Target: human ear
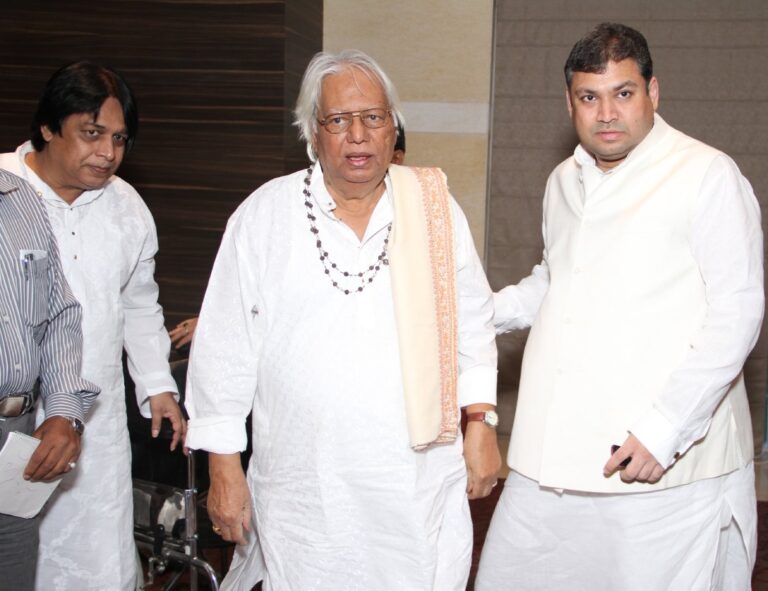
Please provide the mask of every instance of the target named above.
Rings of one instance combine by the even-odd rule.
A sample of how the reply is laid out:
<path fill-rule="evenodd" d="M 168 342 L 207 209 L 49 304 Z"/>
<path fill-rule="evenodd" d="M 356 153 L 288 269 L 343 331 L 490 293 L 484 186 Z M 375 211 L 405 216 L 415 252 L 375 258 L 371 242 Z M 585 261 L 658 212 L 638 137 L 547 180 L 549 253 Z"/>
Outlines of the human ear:
<path fill-rule="evenodd" d="M 658 81 L 656 77 L 652 77 L 648 85 L 648 93 L 653 105 L 654 111 L 656 111 L 658 107 L 659 97 L 659 88 Z"/>
<path fill-rule="evenodd" d="M 43 138 L 46 142 L 50 142 L 53 137 L 53 133 L 47 125 L 42 125 L 40 128 L 41 134 Z"/>

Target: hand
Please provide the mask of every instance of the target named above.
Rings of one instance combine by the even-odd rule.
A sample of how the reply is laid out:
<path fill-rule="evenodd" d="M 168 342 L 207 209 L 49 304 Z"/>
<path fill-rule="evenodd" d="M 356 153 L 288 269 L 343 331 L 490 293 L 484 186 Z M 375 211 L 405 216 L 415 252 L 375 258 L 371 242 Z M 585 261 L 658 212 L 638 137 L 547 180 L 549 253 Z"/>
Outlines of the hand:
<path fill-rule="evenodd" d="M 623 482 L 630 483 L 635 481 L 640 482 L 655 483 L 661 478 L 665 470 L 647 449 L 634 435 L 630 434 L 622 445 L 610 458 L 603 468 L 604 476 L 609 477 L 618 469 L 622 461 L 630 457 L 632 458 L 627 467 L 621 470 L 620 475 Z"/>
<path fill-rule="evenodd" d="M 501 458 L 497 442 L 496 431 L 482 422 L 472 421 L 467 423 L 464 439 L 464 457 L 467 469 L 467 492 L 469 500 L 483 498 L 489 495 L 496 484 L 501 466 Z"/>
<path fill-rule="evenodd" d="M 69 418 L 58 416 L 54 416 L 45 420 L 31 436 L 41 440 L 24 470 L 24 479 L 34 481 L 41 481 L 49 482 L 71 470 L 70 462 L 76 462 L 80 453 L 81 437 L 73 428 Z"/>
<path fill-rule="evenodd" d="M 178 349 L 191 342 L 199 319 L 195 317 L 183 321 L 170 331 L 169 330 L 169 335 L 175 348 Z"/>
<path fill-rule="evenodd" d="M 219 454 L 209 453 L 209 462 L 210 484 L 207 500 L 208 512 L 215 531 L 226 541 L 233 541 L 243 545 L 247 543 L 244 531 L 251 531 L 251 497 L 240 462 L 240 454 Z"/>
<path fill-rule="evenodd" d="M 179 442 L 183 440 L 186 434 L 186 423 L 181 410 L 174 397 L 173 393 L 169 392 L 165 392 L 149 397 L 151 416 L 151 430 L 153 439 L 159 436 L 162 420 L 164 417 L 170 420 L 174 432 L 170 447 L 170 451 L 174 451 Z"/>

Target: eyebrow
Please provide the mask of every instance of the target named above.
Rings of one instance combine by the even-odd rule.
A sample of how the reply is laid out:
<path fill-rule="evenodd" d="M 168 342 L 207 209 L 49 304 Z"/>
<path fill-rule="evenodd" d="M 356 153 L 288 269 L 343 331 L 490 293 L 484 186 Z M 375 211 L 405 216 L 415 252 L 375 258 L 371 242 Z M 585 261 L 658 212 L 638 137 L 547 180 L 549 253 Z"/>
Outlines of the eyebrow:
<path fill-rule="evenodd" d="M 610 89 L 611 92 L 616 92 L 628 87 L 635 88 L 639 86 L 635 81 L 629 79 L 622 82 Z M 590 94 L 599 94 L 598 91 L 587 88 L 577 88 L 573 90 L 577 93 Z"/>
<path fill-rule="evenodd" d="M 99 124 L 94 120 L 87 121 L 84 125 L 90 125 L 96 128 L 100 131 L 104 131 L 107 129 L 106 126 Z M 114 134 L 127 135 L 127 128 L 124 127 L 120 130 L 114 132 Z"/>
<path fill-rule="evenodd" d="M 356 113 L 373 110 L 379 109 L 380 110 L 389 110 L 389 107 L 385 106 L 374 106 L 370 107 L 366 107 L 361 109 L 349 110 L 341 111 L 343 110 L 331 108 L 330 112 L 325 116 L 327 116 Z"/>

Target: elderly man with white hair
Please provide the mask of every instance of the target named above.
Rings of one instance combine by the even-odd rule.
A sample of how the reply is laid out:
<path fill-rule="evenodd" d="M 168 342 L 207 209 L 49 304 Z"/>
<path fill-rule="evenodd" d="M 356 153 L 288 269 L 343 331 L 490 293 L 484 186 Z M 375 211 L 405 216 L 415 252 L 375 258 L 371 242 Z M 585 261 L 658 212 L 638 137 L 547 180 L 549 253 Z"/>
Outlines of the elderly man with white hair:
<path fill-rule="evenodd" d="M 210 280 L 192 349 L 187 402 L 190 418 L 187 446 L 210 451 L 211 486 L 207 505 L 214 526 L 224 539 L 241 542 L 223 588 L 248 590 L 261 579 L 266 590 L 464 590 L 470 565 L 473 532 L 466 499 L 487 496 L 495 484 L 500 463 L 495 430 L 496 352 L 492 322 L 492 296 L 466 222 L 439 169 L 416 169 L 390 164 L 401 116 L 393 83 L 370 57 L 355 50 L 337 54 L 317 53 L 307 68 L 294 114 L 312 162 L 308 169 L 270 181 L 252 194 L 230 219 Z M 253 452 L 246 479 L 239 455 L 246 445 L 245 417 L 252 411 Z M 463 441 L 459 428 L 460 408 L 466 409 L 468 422 Z"/>

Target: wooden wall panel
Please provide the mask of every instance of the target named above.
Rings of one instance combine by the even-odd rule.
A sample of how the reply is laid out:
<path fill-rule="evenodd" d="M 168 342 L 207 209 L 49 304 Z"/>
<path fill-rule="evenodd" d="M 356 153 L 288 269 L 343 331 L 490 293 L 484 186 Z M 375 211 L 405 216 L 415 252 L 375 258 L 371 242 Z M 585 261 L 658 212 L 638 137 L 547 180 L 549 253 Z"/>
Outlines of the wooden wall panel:
<path fill-rule="evenodd" d="M 161 248 L 157 260 L 157 277 L 168 326 L 197 313 L 226 221 L 235 208 L 250 192 L 269 179 L 304 167 L 307 160 L 292 123 L 292 112 L 304 68 L 313 54 L 322 48 L 322 3 L 311 0 L 175 0 L 155 1 L 133 0 L 90 2 L 84 0 L 52 1 L 33 0 L 4 6 L 0 32 L 0 150 L 11 151 L 29 136 L 29 123 L 43 85 L 55 68 L 78 59 L 88 59 L 117 69 L 128 80 L 139 102 L 140 126 L 136 144 L 118 173 L 137 188 L 154 214 Z"/>

